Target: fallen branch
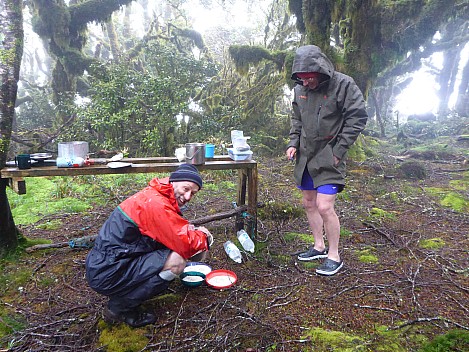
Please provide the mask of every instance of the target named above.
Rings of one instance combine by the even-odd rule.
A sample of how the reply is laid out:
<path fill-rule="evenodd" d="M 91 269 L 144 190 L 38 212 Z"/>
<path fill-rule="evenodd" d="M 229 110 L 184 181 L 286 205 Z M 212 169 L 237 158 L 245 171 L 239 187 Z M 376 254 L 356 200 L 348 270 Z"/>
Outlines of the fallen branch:
<path fill-rule="evenodd" d="M 223 219 L 231 217 L 244 212 L 247 210 L 247 205 L 242 205 L 230 211 L 215 214 L 197 219 L 191 220 L 190 222 L 195 225 L 199 225 L 214 221 Z"/>
<path fill-rule="evenodd" d="M 445 173 L 458 172 L 464 172 L 469 171 L 469 168 L 465 168 L 461 169 L 439 169 L 435 171 L 447 172 Z"/>

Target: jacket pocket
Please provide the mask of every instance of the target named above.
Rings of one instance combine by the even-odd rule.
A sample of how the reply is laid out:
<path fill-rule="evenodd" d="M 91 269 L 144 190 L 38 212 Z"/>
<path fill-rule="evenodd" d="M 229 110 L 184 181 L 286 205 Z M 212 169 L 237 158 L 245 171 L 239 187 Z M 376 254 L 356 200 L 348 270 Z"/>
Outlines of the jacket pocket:
<path fill-rule="evenodd" d="M 318 173 L 328 172 L 332 172 L 336 173 L 338 171 L 334 165 L 334 159 L 332 150 L 332 146 L 328 143 L 317 152 L 314 158 L 314 166 Z"/>

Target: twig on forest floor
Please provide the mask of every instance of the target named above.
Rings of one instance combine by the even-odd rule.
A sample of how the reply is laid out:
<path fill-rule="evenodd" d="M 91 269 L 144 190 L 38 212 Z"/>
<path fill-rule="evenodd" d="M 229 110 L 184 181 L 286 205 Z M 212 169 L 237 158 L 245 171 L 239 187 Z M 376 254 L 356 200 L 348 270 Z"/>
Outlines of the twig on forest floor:
<path fill-rule="evenodd" d="M 363 224 L 377 233 L 389 240 L 394 246 L 399 247 L 398 245 L 390 235 L 383 231 L 377 228 L 377 227 L 370 223 L 366 222 L 362 222 Z"/>
<path fill-rule="evenodd" d="M 410 320 L 398 326 L 388 328 L 388 330 L 396 330 L 401 329 L 407 326 L 423 322 L 441 321 L 447 323 L 452 324 L 456 326 L 465 330 L 469 330 L 469 327 L 458 323 L 446 318 L 442 317 L 430 317 L 428 318 L 417 318 L 413 320 Z"/>
<path fill-rule="evenodd" d="M 277 307 L 284 306 L 288 305 L 289 304 L 299 300 L 299 297 L 297 297 L 289 301 L 282 303 L 274 304 L 270 306 L 268 306 L 267 305 L 266 310 Z"/>
<path fill-rule="evenodd" d="M 181 314 L 183 310 L 183 306 L 186 301 L 189 294 L 189 292 L 187 292 L 182 302 L 178 311 L 178 313 L 174 321 L 174 327 L 172 335 L 170 341 L 171 341 L 170 346 L 171 349 L 173 344 L 173 343 L 176 333 L 178 325 L 178 322 L 180 318 Z"/>
<path fill-rule="evenodd" d="M 403 316 L 403 314 L 398 311 L 395 310 L 390 308 L 382 307 L 377 307 L 366 305 L 353 304 L 354 307 L 368 309 L 383 311 L 386 311 L 391 312 L 397 314 L 401 316 Z"/>

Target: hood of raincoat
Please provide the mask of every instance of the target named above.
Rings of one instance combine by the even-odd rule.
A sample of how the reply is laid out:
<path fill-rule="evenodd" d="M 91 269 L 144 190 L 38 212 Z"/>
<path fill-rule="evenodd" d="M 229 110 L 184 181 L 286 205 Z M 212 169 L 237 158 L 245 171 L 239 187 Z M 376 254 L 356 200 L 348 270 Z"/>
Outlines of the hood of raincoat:
<path fill-rule="evenodd" d="M 295 55 L 292 67 L 292 74 L 291 79 L 295 80 L 297 83 L 302 84 L 297 75 L 297 74 L 303 72 L 317 72 L 322 74 L 330 78 L 332 77 L 335 71 L 333 64 L 325 54 L 323 54 L 320 48 L 314 45 L 307 45 L 298 48 Z"/>

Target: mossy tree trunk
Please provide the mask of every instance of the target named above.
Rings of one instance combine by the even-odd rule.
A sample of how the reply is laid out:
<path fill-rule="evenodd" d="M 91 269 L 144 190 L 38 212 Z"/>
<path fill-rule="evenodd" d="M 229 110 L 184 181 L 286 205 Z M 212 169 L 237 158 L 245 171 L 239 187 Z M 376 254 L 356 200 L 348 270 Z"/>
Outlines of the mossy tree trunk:
<path fill-rule="evenodd" d="M 19 75 L 23 50 L 23 42 L 24 38 L 22 8 L 23 4 L 22 0 L 2 0 L 0 3 L 0 71 L 1 80 L 0 97 L 0 169 L 5 166 L 11 137 L 15 103 L 17 94 Z M 17 248 L 18 241 L 17 230 L 14 223 L 6 193 L 6 189 L 8 182 L 6 179 L 0 179 L 0 257 Z"/>
<path fill-rule="evenodd" d="M 84 55 L 83 50 L 87 36 L 87 24 L 93 22 L 102 23 L 108 21 L 114 11 L 118 10 L 124 5 L 129 4 L 135 0 L 90 0 L 83 2 L 72 2 L 68 5 L 64 0 L 32 0 L 33 30 L 49 45 L 45 48 L 55 61 L 52 84 L 54 96 L 54 102 L 59 105 L 69 102 L 73 99 L 76 91 L 77 77 L 81 76 L 90 66 L 94 62 L 94 58 Z"/>

